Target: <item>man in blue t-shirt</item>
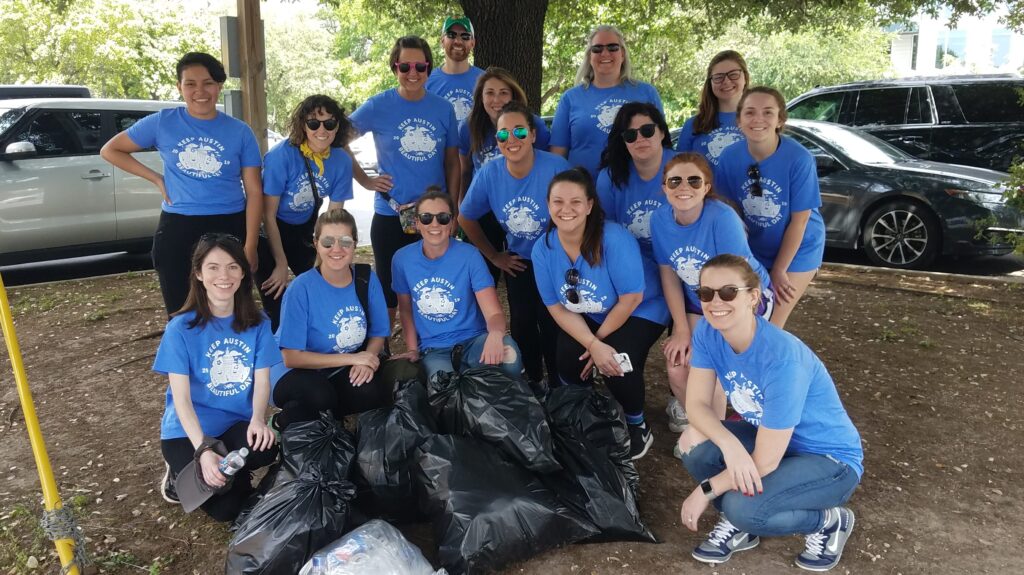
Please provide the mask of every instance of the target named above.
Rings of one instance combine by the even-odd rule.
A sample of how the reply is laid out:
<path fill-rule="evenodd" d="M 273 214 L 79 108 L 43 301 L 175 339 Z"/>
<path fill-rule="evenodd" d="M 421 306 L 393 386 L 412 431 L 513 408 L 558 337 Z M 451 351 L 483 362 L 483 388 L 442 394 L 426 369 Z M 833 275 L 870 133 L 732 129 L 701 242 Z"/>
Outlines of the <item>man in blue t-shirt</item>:
<path fill-rule="evenodd" d="M 445 56 L 444 64 L 432 72 L 425 85 L 427 90 L 450 101 L 454 107 L 457 120 L 460 124 L 467 119 L 472 109 L 474 88 L 478 77 L 483 74 L 483 70 L 469 64 L 469 57 L 475 45 L 475 37 L 472 24 L 467 17 L 447 17 L 442 29 L 441 43 Z"/>

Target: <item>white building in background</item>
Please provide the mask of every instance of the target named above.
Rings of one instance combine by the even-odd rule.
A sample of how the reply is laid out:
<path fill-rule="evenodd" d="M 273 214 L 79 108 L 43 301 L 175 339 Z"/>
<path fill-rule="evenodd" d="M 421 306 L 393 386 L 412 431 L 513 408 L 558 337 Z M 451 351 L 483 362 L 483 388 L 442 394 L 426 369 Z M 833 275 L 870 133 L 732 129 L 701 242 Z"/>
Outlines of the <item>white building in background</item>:
<path fill-rule="evenodd" d="M 1012 31 L 998 20 L 1007 11 L 1005 6 L 994 14 L 981 18 L 963 16 L 953 29 L 949 28 L 949 9 L 944 9 L 937 19 L 922 14 L 906 24 L 893 30 L 897 35 L 891 44 L 891 60 L 897 76 L 919 76 L 1012 73 L 1020 73 L 1024 67 L 1024 35 Z"/>

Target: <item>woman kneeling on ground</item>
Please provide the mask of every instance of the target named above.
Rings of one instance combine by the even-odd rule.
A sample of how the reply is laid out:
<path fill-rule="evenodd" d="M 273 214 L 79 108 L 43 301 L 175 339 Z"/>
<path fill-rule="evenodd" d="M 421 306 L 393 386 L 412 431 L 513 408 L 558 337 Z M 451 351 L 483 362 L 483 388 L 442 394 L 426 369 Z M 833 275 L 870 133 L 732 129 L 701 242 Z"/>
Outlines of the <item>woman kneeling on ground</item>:
<path fill-rule="evenodd" d="M 796 559 L 797 566 L 812 571 L 826 571 L 837 565 L 854 525 L 854 513 L 843 506 L 858 485 L 863 471 L 863 452 L 859 434 L 844 409 L 834 383 L 822 362 L 803 342 L 756 314 L 761 302 L 760 278 L 743 257 L 728 254 L 716 256 L 703 265 L 698 292 L 704 316 L 693 333 L 691 366 L 685 402 L 691 424 L 678 440 L 684 466 L 699 484 L 681 505 L 681 520 L 688 529 L 696 532 L 699 518 L 711 501 L 721 516 L 708 538 L 691 553 L 698 561 L 715 564 L 727 561 L 733 553 L 758 546 L 760 536 L 806 534 L 806 548 Z M 717 378 L 741 421 L 721 421 L 713 406 Z"/>
<path fill-rule="evenodd" d="M 235 519 L 248 496 L 253 492 L 252 471 L 272 463 L 277 455 L 274 434 L 264 421 L 270 393 L 269 370 L 281 357 L 266 317 L 259 312 L 252 297 L 253 279 L 243 246 L 237 238 L 224 234 L 206 234 L 199 239 L 192 256 L 190 287 L 184 306 L 168 323 L 156 355 L 153 370 L 169 377 L 165 409 L 161 423 L 161 449 L 167 466 L 160 493 L 169 502 L 178 502 L 172 479 L 195 458 L 207 485 L 217 488 L 225 486 L 228 480 L 218 469 L 222 457 L 210 448 L 215 437 L 230 451 L 245 447 L 251 450 L 244 467 L 235 474 L 233 483 L 225 493 L 211 496 L 201 508 L 215 520 L 227 522 Z"/>
<path fill-rule="evenodd" d="M 417 228 L 423 240 L 398 250 L 393 260 L 393 288 L 397 296 L 404 337 L 408 351 L 402 356 L 414 361 L 421 360 L 428 378 L 439 371 L 447 372 L 485 365 L 498 365 L 508 376 L 517 379 L 522 377 L 523 365 L 518 348 L 512 338 L 505 334 L 506 320 L 496 292 L 494 281 L 478 249 L 468 244 L 450 238 L 455 218 L 452 198 L 433 185 L 416 203 Z M 460 365 L 454 365 L 453 348 L 462 346 Z"/>

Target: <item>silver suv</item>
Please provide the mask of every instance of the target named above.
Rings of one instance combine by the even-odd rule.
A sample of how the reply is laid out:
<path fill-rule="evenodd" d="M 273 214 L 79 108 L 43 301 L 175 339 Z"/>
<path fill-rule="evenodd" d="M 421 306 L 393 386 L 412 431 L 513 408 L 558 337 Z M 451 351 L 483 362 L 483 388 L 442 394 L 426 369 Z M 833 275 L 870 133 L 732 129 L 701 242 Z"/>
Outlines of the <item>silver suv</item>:
<path fill-rule="evenodd" d="M 149 250 L 160 213 L 161 196 L 158 190 L 147 181 L 115 168 L 101 158 L 98 152 L 105 142 L 143 117 L 162 109 L 183 104 L 179 102 L 71 98 L 0 100 L 0 265 L 126 250 L 144 252 Z M 133 156 L 150 167 L 162 173 L 162 165 L 156 150 L 148 150 Z"/>

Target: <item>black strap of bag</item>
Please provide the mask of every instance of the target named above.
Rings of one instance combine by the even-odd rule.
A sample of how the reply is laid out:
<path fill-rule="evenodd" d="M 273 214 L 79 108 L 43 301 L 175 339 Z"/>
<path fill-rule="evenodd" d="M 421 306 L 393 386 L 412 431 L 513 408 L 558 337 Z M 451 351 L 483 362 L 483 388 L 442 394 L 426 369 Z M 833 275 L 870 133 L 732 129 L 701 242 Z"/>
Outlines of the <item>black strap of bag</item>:
<path fill-rule="evenodd" d="M 371 268 L 370 264 L 360 263 L 353 264 L 354 269 L 353 276 L 357 297 L 364 311 L 367 321 L 367 332 L 371 332 L 371 316 L 368 298 L 369 287 Z M 390 356 L 389 341 L 385 337 L 385 343 L 382 353 L 383 358 Z M 367 343 L 365 339 L 359 351 L 365 351 Z"/>
<path fill-rule="evenodd" d="M 315 200 L 314 209 L 309 221 L 315 222 L 322 207 L 323 199 L 318 192 L 316 181 L 309 163 L 309 159 L 304 157 L 304 163 L 310 183 L 313 195 Z"/>

